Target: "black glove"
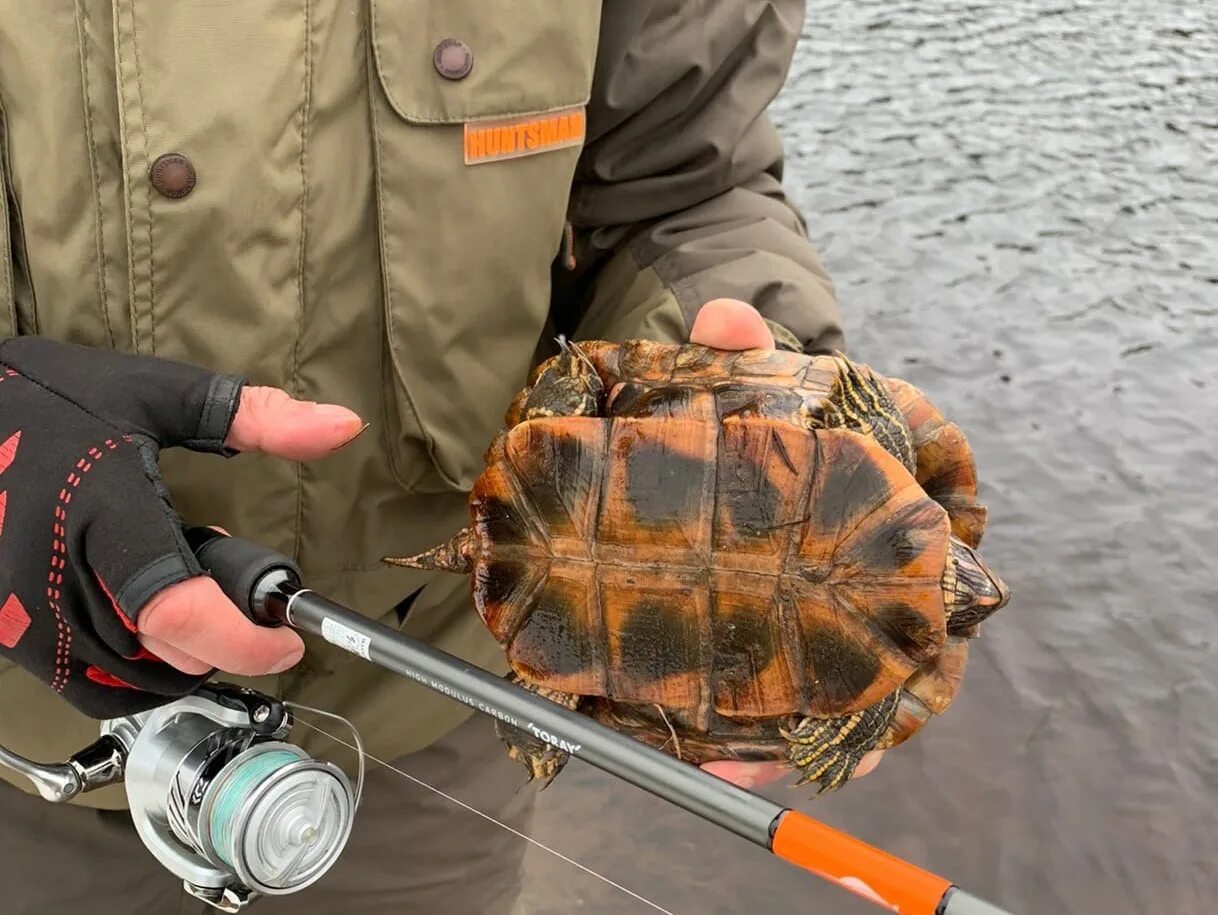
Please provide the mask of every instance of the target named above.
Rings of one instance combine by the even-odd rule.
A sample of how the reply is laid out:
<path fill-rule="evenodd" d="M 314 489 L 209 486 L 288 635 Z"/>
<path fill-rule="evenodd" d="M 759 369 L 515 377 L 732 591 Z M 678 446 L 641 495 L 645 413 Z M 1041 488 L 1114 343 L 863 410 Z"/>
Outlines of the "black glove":
<path fill-rule="evenodd" d="M 191 691 L 207 677 L 183 674 L 144 650 L 136 636 L 136 620 L 143 605 L 163 588 L 203 573 L 186 541 L 157 466 L 159 448 L 178 446 L 227 456 L 226 440 L 244 380 L 157 358 L 84 348 L 35 337 L 20 337 L 0 342 L 0 653 L 36 675 L 78 709 L 96 718 L 116 717 L 159 705 Z"/>

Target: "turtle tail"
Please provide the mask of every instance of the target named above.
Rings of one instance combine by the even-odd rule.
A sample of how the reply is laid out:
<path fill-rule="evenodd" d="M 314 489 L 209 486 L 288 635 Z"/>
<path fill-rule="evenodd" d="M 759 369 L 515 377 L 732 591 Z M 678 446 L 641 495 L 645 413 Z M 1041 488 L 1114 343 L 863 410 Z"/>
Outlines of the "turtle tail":
<path fill-rule="evenodd" d="M 443 571 L 461 574 L 468 574 L 472 571 L 475 548 L 475 535 L 472 528 L 465 528 L 447 542 L 426 551 L 410 557 L 386 557 L 382 560 L 388 564 L 428 571 Z"/>

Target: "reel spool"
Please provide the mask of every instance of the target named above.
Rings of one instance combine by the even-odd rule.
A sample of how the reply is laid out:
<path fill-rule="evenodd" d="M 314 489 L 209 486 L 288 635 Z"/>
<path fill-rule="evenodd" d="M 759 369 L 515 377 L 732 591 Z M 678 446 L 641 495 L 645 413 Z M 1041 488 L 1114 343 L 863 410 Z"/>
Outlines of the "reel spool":
<path fill-rule="evenodd" d="M 102 731 L 119 740 L 126 750 L 125 783 L 133 821 L 142 841 L 167 869 L 181 878 L 188 893 L 225 912 L 239 912 L 257 895 L 283 895 L 300 891 L 320 879 L 337 860 L 349 839 L 363 777 L 354 788 L 343 771 L 330 763 L 314 759 L 299 747 L 282 741 L 292 726 L 290 718 L 280 704 L 252 692 L 220 691 L 221 702 L 198 694 L 139 715 L 106 722 Z"/>
<path fill-rule="evenodd" d="M 248 888 L 263 894 L 290 894 L 314 883 L 335 863 L 349 836 L 353 820 L 354 799 L 346 776 L 332 765 L 314 760 L 297 747 L 277 741 L 254 745 L 228 763 L 207 788 L 200 805 L 196 828 L 202 849 L 208 858 L 229 867 Z"/>

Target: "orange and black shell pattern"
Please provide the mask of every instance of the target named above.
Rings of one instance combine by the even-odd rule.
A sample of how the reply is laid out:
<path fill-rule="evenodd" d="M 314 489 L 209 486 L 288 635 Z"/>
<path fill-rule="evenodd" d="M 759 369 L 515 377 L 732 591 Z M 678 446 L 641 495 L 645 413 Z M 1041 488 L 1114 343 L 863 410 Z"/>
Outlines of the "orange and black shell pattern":
<path fill-rule="evenodd" d="M 974 546 L 984 523 L 967 446 L 926 400 L 843 357 L 754 350 L 739 352 L 635 341 L 626 344 L 578 343 L 538 367 L 507 413 L 507 427 L 486 453 L 486 467 L 471 496 L 472 527 L 450 542 L 406 564 L 471 572 L 476 610 L 504 648 L 518 682 L 690 760 L 787 758 L 807 780 L 838 788 L 869 749 L 899 743 L 932 713 L 943 710 L 958 687 L 967 648 L 951 613 L 968 610 L 969 635 L 977 628 L 964 566 L 980 559 L 951 532 L 959 526 Z M 504 737 L 532 774 L 553 777 L 562 760 L 523 734 Z M 941 485 L 938 499 L 919 483 L 918 473 Z M 927 459 L 919 449 L 919 434 L 939 452 Z M 980 575 L 998 592 L 1003 586 L 981 566 Z M 996 592 L 984 607 L 1006 601 Z"/>
<path fill-rule="evenodd" d="M 891 693 L 926 660 L 938 653 L 946 636 L 942 582 L 949 542 L 947 513 L 923 493 L 906 470 L 874 441 L 840 429 L 810 437 L 790 424 L 761 417 L 730 418 L 718 424 L 687 418 L 621 418 L 543 418 L 518 425 L 500 439 L 475 493 L 475 530 L 483 544 L 474 564 L 475 603 L 519 674 L 552 689 L 682 710 L 693 728 L 706 729 L 711 712 L 765 718 L 792 713 L 835 715 L 858 710 Z"/>

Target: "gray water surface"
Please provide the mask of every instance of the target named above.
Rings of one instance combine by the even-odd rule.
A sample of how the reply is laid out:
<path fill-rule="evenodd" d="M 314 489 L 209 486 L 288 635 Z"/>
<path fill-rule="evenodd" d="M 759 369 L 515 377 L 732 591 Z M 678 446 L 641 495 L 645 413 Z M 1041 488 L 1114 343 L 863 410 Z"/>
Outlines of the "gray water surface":
<path fill-rule="evenodd" d="M 811 0 L 806 33 L 776 112 L 789 148 L 788 188 L 807 213 L 813 237 L 837 283 L 854 356 L 920 385 L 971 437 L 992 517 L 983 553 L 1014 589 L 1013 600 L 974 645 L 963 694 L 949 712 L 846 791 L 811 803 L 781 784 L 769 794 L 937 872 L 1018 913 L 1213 913 L 1218 899 L 1218 276 L 1218 3 L 1163 0 Z M 589 768 L 575 763 L 541 797 L 537 838 L 681 915 L 746 912 L 864 913 L 878 910 Z M 532 851 L 523 913 L 644 913 L 654 910 L 542 853 Z"/>

